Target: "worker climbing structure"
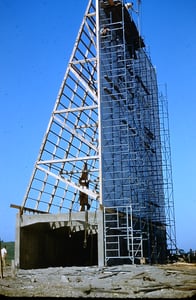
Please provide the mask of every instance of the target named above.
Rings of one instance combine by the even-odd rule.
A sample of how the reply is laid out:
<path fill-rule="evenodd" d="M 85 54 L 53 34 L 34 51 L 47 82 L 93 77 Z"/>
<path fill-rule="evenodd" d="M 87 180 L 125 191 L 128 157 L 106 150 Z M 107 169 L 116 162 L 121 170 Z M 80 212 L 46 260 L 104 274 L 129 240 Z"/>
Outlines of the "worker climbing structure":
<path fill-rule="evenodd" d="M 167 99 L 158 87 L 155 69 L 146 50 L 145 43 L 140 34 L 137 22 L 140 9 L 140 1 L 134 4 L 136 11 L 132 11 L 132 5 L 126 1 L 104 0 L 90 0 L 87 7 L 70 59 L 34 168 L 24 199 L 21 206 L 10 205 L 18 209 L 17 226 L 16 255 L 18 264 L 24 267 L 83 265 L 95 264 L 102 265 L 110 265 L 122 263 L 164 263 L 169 253 L 176 250 L 175 222 L 168 120 Z M 44 264 L 40 264 L 38 244 L 42 246 L 42 253 L 46 248 Z M 80 258 L 78 258 L 78 248 L 80 253 Z"/>

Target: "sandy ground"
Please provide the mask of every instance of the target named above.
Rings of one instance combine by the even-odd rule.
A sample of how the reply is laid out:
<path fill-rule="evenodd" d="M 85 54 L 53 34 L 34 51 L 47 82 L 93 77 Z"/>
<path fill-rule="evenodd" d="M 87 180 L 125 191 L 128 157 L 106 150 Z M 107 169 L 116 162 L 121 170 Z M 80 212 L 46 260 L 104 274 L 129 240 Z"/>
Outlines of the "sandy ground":
<path fill-rule="evenodd" d="M 19 269 L 14 273 L 8 265 L 4 270 L 4 278 L 0 280 L 0 297 L 52 297 L 75 298 L 165 298 L 192 298 L 196 297 L 196 264 L 179 263 L 174 264 L 160 265 L 153 266 L 149 265 L 125 265 L 100 268 L 96 266 L 88 267 L 63 267 L 27 270 Z"/>

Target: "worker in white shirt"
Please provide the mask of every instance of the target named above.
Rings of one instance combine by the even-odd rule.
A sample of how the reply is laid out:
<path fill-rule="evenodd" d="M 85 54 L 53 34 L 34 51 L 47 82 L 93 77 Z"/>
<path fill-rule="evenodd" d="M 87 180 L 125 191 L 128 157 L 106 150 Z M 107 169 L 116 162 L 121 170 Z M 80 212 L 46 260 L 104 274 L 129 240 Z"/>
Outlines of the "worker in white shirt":
<path fill-rule="evenodd" d="M 5 245 L 1 250 L 1 255 L 3 266 L 4 268 L 6 266 L 6 262 L 7 250 Z"/>

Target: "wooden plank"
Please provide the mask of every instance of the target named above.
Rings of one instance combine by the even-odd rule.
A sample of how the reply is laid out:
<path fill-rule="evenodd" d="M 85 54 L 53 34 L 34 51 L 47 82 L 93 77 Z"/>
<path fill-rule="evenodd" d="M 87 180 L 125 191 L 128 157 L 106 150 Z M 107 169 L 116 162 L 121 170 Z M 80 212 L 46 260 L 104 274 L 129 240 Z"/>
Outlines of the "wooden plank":
<path fill-rule="evenodd" d="M 47 214 L 48 212 L 43 211 L 35 209 L 29 208 L 24 206 L 14 205 L 16 204 L 11 204 L 10 206 L 11 208 L 15 208 L 20 210 L 20 214 L 22 215 L 24 210 L 25 211 L 31 212 L 35 213 L 38 213 Z"/>

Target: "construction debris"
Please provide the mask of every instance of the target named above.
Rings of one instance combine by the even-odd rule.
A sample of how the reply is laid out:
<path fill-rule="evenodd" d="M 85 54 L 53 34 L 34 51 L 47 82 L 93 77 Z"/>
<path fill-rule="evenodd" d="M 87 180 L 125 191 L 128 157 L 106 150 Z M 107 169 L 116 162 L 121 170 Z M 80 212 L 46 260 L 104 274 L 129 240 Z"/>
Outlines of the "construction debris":
<path fill-rule="evenodd" d="M 15 277 L 11 272 L 11 266 L 6 266 L 4 278 L 0 280 L 0 296 L 39 297 L 52 297 L 75 298 L 160 298 L 192 298 L 196 296 L 196 264 L 179 263 L 164 265 L 124 265 L 100 268 L 96 266 L 88 267 L 64 267 L 24 270 L 22 269 L 16 270 Z"/>

